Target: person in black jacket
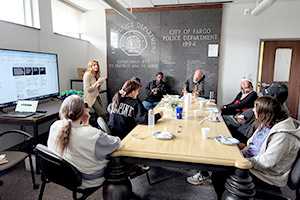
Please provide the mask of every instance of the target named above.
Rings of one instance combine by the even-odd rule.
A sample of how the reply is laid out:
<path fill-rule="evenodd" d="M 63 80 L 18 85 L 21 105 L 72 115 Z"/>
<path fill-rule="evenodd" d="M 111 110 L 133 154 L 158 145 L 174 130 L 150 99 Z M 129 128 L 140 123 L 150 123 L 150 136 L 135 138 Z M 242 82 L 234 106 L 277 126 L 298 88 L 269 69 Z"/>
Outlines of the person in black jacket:
<path fill-rule="evenodd" d="M 168 93 L 169 93 L 169 88 L 163 80 L 163 74 L 162 72 L 158 72 L 156 75 L 156 79 L 152 81 L 147 85 L 146 89 L 146 93 L 147 97 L 146 98 L 143 102 L 144 107 L 148 110 L 153 109 L 161 100 L 163 96 L 164 95 Z"/>
<path fill-rule="evenodd" d="M 254 101 L 258 98 L 257 93 L 253 90 L 252 79 L 248 77 L 244 77 L 241 81 L 241 90 L 233 101 L 229 104 L 222 106 L 221 105 L 222 115 L 234 115 L 238 113 L 243 113 L 241 112 L 245 111 L 250 108 L 253 108 L 254 104 Z"/>
<path fill-rule="evenodd" d="M 148 125 L 148 111 L 144 107 L 140 100 L 137 98 L 140 89 L 140 85 L 137 81 L 133 80 L 127 80 L 122 87 L 122 89 L 115 93 L 113 98 L 112 109 L 109 119 L 109 127 L 113 136 L 118 136 L 122 139 L 138 124 L 143 124 Z M 163 112 L 155 113 L 155 123 L 163 116 Z"/>

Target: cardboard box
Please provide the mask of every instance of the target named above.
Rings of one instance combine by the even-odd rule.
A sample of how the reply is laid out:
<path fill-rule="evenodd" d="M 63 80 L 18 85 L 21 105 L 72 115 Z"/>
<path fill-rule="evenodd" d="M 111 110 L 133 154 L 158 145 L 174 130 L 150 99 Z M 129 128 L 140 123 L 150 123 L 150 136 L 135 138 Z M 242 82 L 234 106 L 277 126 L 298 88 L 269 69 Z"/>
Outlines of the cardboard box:
<path fill-rule="evenodd" d="M 87 69 L 88 68 L 77 68 L 78 78 L 80 80 L 84 79 L 83 78 L 83 76 L 85 72 Z"/>

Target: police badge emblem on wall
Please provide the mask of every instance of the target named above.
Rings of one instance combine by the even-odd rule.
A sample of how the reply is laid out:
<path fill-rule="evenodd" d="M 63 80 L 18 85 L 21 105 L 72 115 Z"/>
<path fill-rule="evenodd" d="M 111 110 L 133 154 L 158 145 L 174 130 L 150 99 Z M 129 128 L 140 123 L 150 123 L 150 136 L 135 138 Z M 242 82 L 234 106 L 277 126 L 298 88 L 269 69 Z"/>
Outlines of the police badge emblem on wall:
<path fill-rule="evenodd" d="M 120 47 L 125 54 L 129 56 L 139 56 L 147 47 L 147 41 L 144 35 L 140 32 L 136 30 L 130 30 L 123 34 L 120 39 Z"/>

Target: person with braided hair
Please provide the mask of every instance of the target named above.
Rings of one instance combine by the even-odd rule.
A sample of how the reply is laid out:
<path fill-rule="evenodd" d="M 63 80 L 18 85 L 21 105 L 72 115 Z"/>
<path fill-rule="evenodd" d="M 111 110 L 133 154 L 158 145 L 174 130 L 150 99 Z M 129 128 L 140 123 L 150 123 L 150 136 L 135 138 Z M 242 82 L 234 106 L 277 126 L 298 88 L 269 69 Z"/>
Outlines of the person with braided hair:
<path fill-rule="evenodd" d="M 118 136 L 122 139 L 138 124 L 143 124 L 148 125 L 148 110 L 145 109 L 141 101 L 137 97 L 140 89 L 140 85 L 137 81 L 133 80 L 128 80 L 123 84 L 122 89 L 115 93 L 113 98 L 112 109 L 109 120 L 109 127 L 111 130 L 112 135 Z M 162 111 L 155 114 L 155 122 L 157 122 L 163 115 Z"/>
<path fill-rule="evenodd" d="M 89 125 L 89 118 L 90 118 L 88 106 L 78 95 L 71 95 L 65 99 L 61 106 L 59 113 L 61 119 L 53 123 L 50 128 L 47 144 L 49 149 L 70 163 L 82 173 L 82 183 L 81 187 L 84 188 L 94 187 L 102 185 L 105 179 L 104 174 L 108 161 L 105 157 L 118 149 L 122 146 L 120 138 L 108 135 L 100 130 Z"/>
<path fill-rule="evenodd" d="M 148 125 L 148 110 L 145 109 L 141 101 L 137 97 L 139 93 L 140 87 L 140 83 L 136 80 L 129 80 L 124 83 L 122 87 L 119 91 L 114 94 L 112 105 L 112 110 L 109 119 L 109 126 L 112 135 L 120 137 L 121 139 L 125 138 L 130 131 L 138 124 L 143 124 Z M 128 175 L 132 179 L 149 171 L 150 167 L 145 165 L 141 165 L 136 163 L 132 163 L 126 165 Z M 164 116 L 162 111 L 155 114 L 154 118 L 156 122 Z"/>

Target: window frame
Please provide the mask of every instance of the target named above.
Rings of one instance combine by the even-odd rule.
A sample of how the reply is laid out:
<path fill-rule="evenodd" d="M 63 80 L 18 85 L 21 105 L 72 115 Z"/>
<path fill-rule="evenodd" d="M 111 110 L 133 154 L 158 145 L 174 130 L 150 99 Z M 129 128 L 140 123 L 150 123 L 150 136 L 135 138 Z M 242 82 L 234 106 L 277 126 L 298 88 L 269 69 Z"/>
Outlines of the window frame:
<path fill-rule="evenodd" d="M 6 22 L 12 24 L 14 24 L 22 26 L 40 30 L 40 22 L 38 6 L 38 0 L 22 0 L 22 12 L 23 17 L 22 20 L 18 21 L 14 21 L 7 19 L 0 19 L 0 21 Z M 29 19 L 27 18 L 30 18 L 30 22 L 28 22 Z"/>
<path fill-rule="evenodd" d="M 82 40 L 82 38 L 81 38 L 83 33 L 82 28 L 83 30 L 83 15 L 86 11 L 86 10 L 68 2 L 63 0 L 51 0 L 52 16 L 52 23 L 53 33 L 55 34 L 64 36 L 73 38 Z M 65 32 L 54 30 L 55 29 L 54 26 L 55 26 L 54 24 L 55 22 L 53 14 L 54 14 L 53 9 L 53 3 L 54 1 L 58 3 L 60 3 L 66 6 L 68 6 L 68 9 L 72 9 L 78 13 L 79 12 L 81 16 L 80 15 L 80 19 L 81 17 L 79 27 L 79 31 L 75 33 L 69 32 Z"/>

